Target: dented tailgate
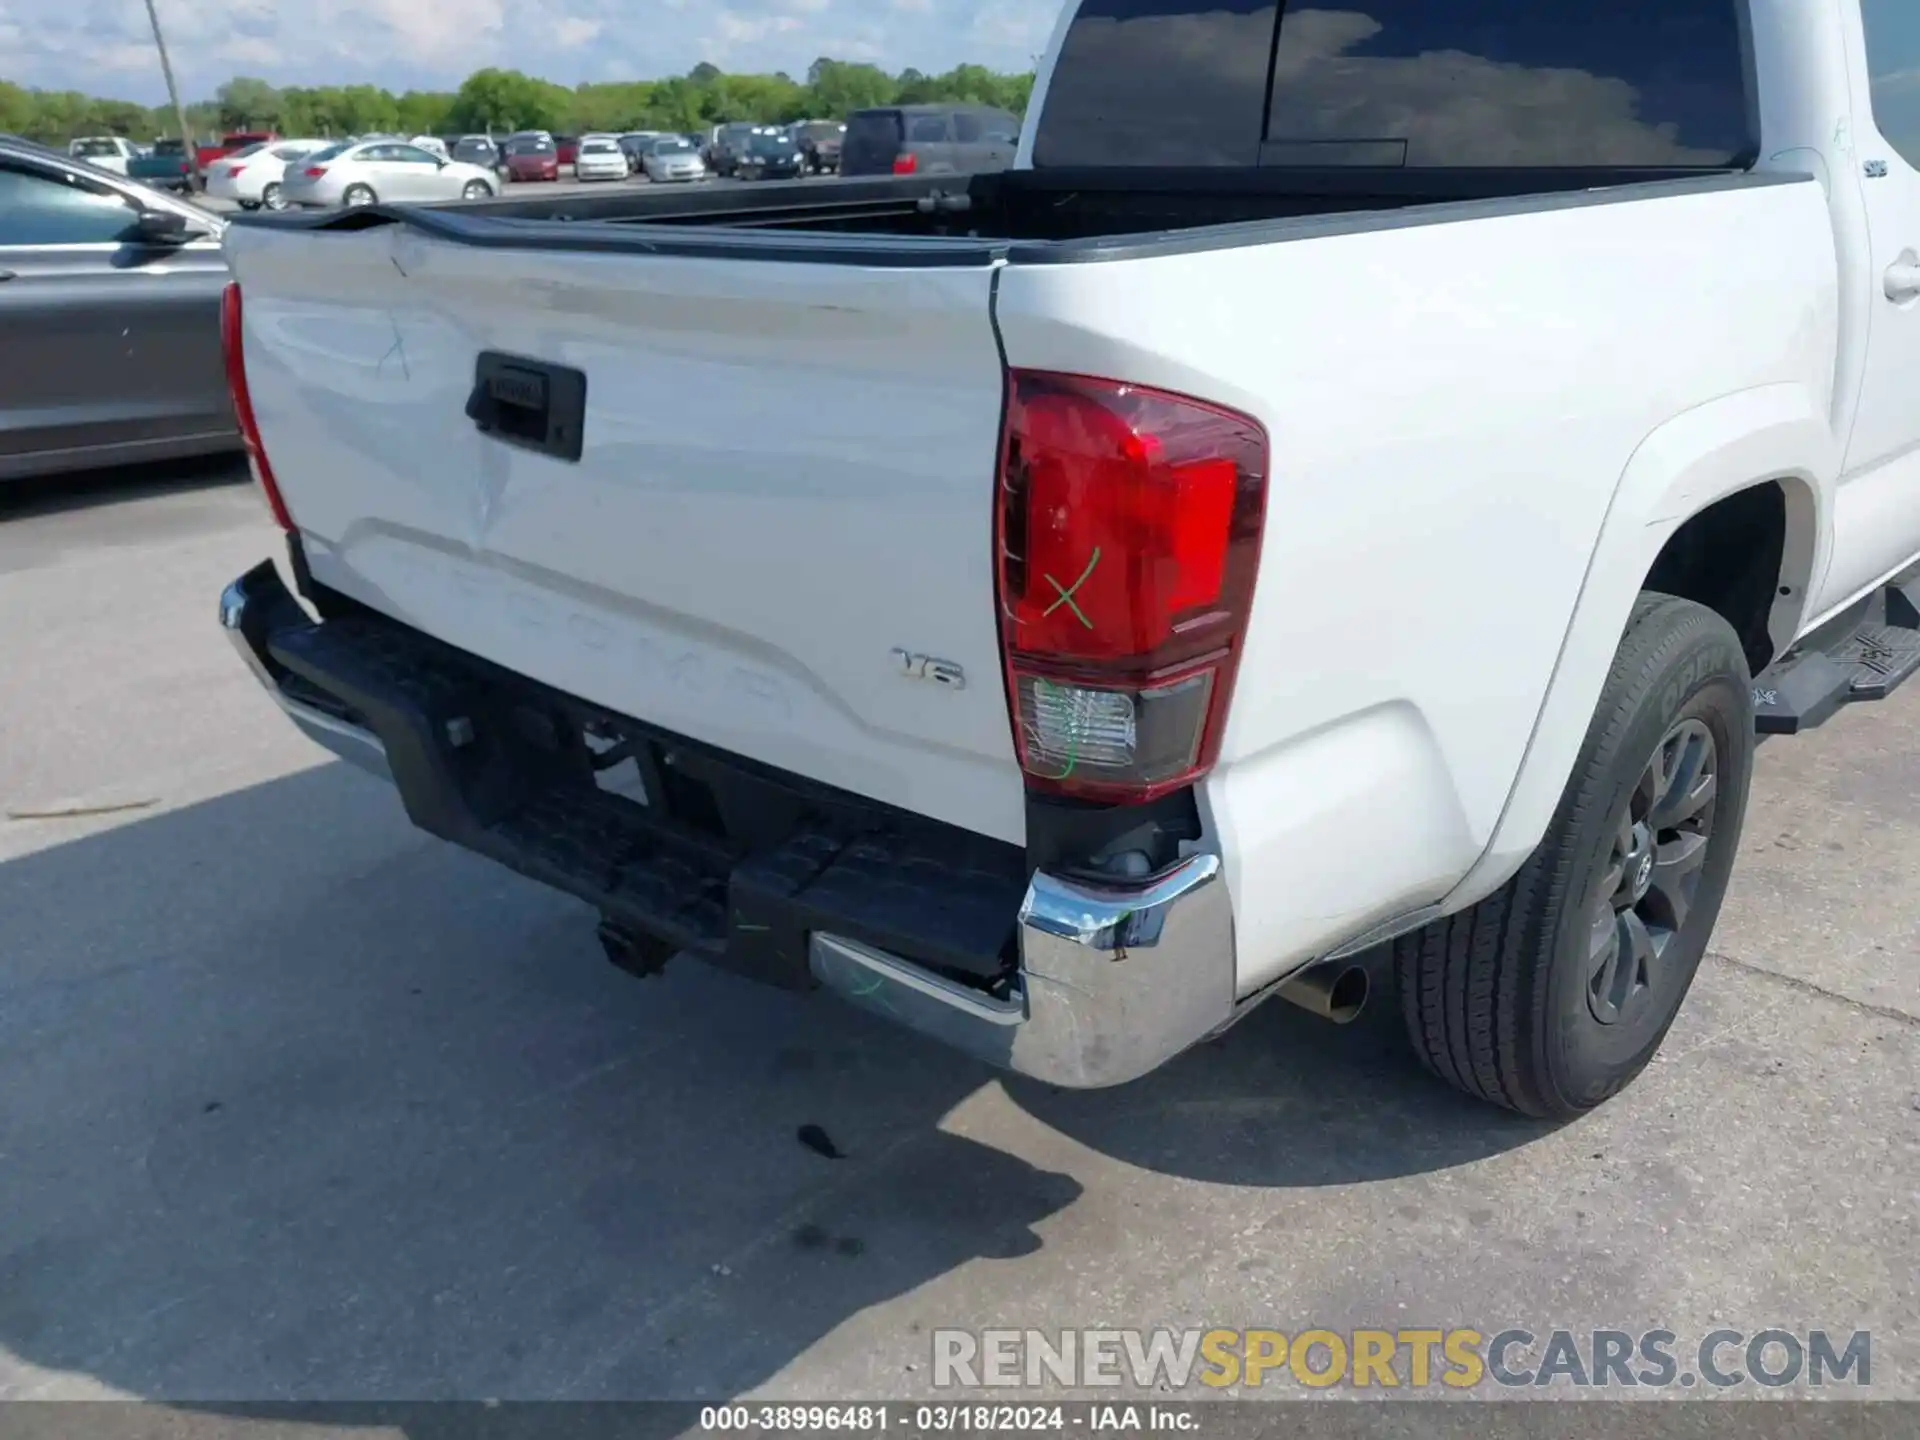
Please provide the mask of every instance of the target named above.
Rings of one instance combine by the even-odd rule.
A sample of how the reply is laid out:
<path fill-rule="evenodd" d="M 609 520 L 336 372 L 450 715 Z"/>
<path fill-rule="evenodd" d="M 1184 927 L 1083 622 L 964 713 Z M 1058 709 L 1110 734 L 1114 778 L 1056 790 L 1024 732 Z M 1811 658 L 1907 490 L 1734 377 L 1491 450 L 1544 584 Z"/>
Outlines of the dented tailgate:
<path fill-rule="evenodd" d="M 245 298 L 245 358 L 260 434 L 317 579 L 431 635 L 557 688 L 768 764 L 1016 843 L 1023 839 L 1023 798 L 1000 676 L 991 561 L 994 476 L 1004 381 L 991 319 L 992 262 L 900 266 L 471 247 L 398 225 L 352 232 L 236 228 L 227 248 Z M 564 404 L 569 371 L 585 378 L 576 459 L 485 427 L 493 401 Z M 508 376 L 489 393 L 485 367 L 505 365 Z"/>

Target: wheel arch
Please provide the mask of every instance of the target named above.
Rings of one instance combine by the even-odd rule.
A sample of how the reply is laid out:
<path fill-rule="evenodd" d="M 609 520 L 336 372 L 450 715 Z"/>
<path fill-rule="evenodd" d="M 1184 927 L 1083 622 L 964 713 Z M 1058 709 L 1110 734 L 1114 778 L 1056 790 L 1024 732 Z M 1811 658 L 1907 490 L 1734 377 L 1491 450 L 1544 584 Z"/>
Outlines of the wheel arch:
<path fill-rule="evenodd" d="M 1488 847 L 1439 908 L 1454 912 L 1486 896 L 1507 880 L 1536 848 L 1550 823 L 1586 733 L 1635 601 L 1691 523 L 1709 523 L 1726 508 L 1771 491 L 1778 495 L 1779 555 L 1764 612 L 1765 652 L 1775 656 L 1792 643 L 1809 615 L 1808 605 L 1830 559 L 1832 490 L 1843 450 L 1830 425 L 1825 399 L 1801 384 L 1782 384 L 1738 392 L 1681 414 L 1655 430 L 1636 449 L 1623 472 L 1601 529 L 1532 733 Z"/>

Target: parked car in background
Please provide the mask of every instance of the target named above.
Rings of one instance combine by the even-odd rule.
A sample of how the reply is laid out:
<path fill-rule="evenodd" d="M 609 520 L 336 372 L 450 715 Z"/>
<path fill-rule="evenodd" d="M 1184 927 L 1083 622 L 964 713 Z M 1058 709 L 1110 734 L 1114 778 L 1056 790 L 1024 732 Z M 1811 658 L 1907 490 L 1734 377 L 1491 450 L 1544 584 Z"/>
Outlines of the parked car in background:
<path fill-rule="evenodd" d="M 897 174 L 962 173 L 1005 170 L 1011 166 L 1018 148 L 1021 120 L 1009 112 L 985 106 L 957 104 L 930 104 L 882 107 L 859 111 L 850 116 L 842 153 L 841 173 L 850 176 Z"/>
<path fill-rule="evenodd" d="M 488 198 L 498 193 L 498 176 L 484 167 L 445 159 L 405 142 L 379 141 L 331 146 L 307 156 L 303 162 L 289 167 L 282 183 L 287 204 L 311 207 L 363 206 L 381 201 L 422 202 Z"/>
<path fill-rule="evenodd" d="M 320 139 L 293 139 L 249 147 L 209 166 L 205 175 L 205 193 L 211 198 L 229 200 L 248 210 L 258 209 L 281 210 L 287 207 L 284 188 L 284 173 L 288 165 L 300 162 L 328 147 L 330 142 Z"/>
<path fill-rule="evenodd" d="M 164 137 L 156 140 L 148 153 L 131 158 L 127 163 L 126 172 L 129 178 L 160 188 L 176 191 L 190 190 L 195 177 L 195 161 L 181 139 Z"/>
<path fill-rule="evenodd" d="M 70 142 L 67 152 L 70 158 L 81 160 L 97 168 L 121 175 L 127 175 L 130 161 L 137 157 L 138 152 L 131 142 L 120 136 L 79 137 Z"/>
<path fill-rule="evenodd" d="M 588 134 L 579 139 L 573 167 L 575 179 L 584 182 L 598 180 L 624 180 L 631 172 L 626 152 L 622 148 L 617 137 L 609 134 Z"/>
<path fill-rule="evenodd" d="M 804 120 L 795 123 L 788 129 L 810 174 L 838 173 L 847 125 L 838 121 Z"/>
<path fill-rule="evenodd" d="M 415 135 L 409 143 L 440 158 L 451 158 L 448 147 L 439 137 L 430 135 Z"/>
<path fill-rule="evenodd" d="M 622 133 L 619 137 L 619 143 L 629 162 L 630 173 L 640 173 L 643 169 L 643 161 L 648 149 L 662 134 L 657 131 L 640 130 Z"/>
<path fill-rule="evenodd" d="M 543 135 L 514 135 L 504 143 L 503 152 L 509 179 L 516 182 L 539 181 L 559 181 L 560 169 L 557 147 L 553 139 Z"/>
<path fill-rule="evenodd" d="M 643 172 L 648 180 L 659 183 L 688 182 L 706 179 L 709 173 L 696 144 L 686 136 L 669 136 L 656 139 L 642 157 Z"/>
<path fill-rule="evenodd" d="M 197 152 L 197 164 L 203 173 L 213 163 L 234 153 L 257 145 L 274 141 L 280 138 L 276 133 L 269 131 L 237 131 L 227 133 L 216 143 L 200 146 Z"/>
<path fill-rule="evenodd" d="M 735 160 L 733 174 L 741 180 L 794 179 L 805 174 L 805 162 L 792 137 L 782 130 L 758 129 L 748 135 Z"/>
<path fill-rule="evenodd" d="M 224 222 L 192 204 L 38 146 L 0 141 L 0 376 L 0 480 L 88 467 L 220 452 L 239 446 L 222 363 L 218 304 L 228 273 L 219 243 Z"/>
<path fill-rule="evenodd" d="M 506 161 L 500 146 L 487 136 L 475 134 L 458 137 L 452 142 L 450 149 L 451 158 L 457 161 L 478 166 L 492 172 L 504 183 L 508 176 Z"/>
<path fill-rule="evenodd" d="M 731 176 L 747 140 L 759 127 L 751 122 L 730 122 L 713 127 L 703 151 L 703 157 L 708 169 L 717 175 Z"/>
<path fill-rule="evenodd" d="M 555 144 L 558 163 L 563 166 L 569 166 L 575 163 L 578 153 L 579 137 L 571 135 L 554 135 L 553 139 Z"/>

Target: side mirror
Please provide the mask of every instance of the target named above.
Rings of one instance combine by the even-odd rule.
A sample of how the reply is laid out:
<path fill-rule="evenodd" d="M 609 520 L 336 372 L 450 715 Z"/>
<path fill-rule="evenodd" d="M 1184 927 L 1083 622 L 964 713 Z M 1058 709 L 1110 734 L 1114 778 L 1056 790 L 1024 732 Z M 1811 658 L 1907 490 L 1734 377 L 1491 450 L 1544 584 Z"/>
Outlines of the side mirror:
<path fill-rule="evenodd" d="M 136 222 L 138 234 L 144 242 L 157 245 L 181 245 L 203 233 L 192 226 L 184 215 L 170 210 L 148 209 L 139 212 Z"/>

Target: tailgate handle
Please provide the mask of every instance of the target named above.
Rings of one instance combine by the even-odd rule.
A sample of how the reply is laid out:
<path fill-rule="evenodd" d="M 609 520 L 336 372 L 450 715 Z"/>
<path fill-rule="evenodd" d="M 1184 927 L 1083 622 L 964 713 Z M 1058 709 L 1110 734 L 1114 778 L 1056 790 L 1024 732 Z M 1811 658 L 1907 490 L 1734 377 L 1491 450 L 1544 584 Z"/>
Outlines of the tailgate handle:
<path fill-rule="evenodd" d="M 506 443 L 571 462 L 578 462 L 582 456 L 587 377 L 581 370 L 492 351 L 481 353 L 476 360 L 475 379 L 465 410 L 480 432 Z"/>

